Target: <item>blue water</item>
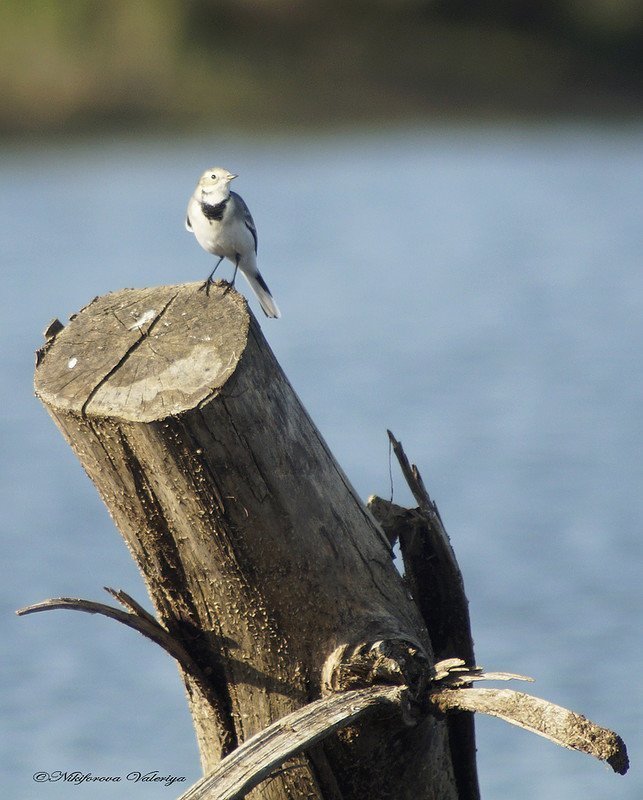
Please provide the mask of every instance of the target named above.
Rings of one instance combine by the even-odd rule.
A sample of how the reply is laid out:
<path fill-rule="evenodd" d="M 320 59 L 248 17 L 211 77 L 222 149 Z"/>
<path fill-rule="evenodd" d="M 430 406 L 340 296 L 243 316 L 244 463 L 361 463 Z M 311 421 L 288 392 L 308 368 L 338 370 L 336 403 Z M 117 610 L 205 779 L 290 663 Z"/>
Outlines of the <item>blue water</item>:
<path fill-rule="evenodd" d="M 535 676 L 529 691 L 581 712 L 625 737 L 635 764 L 627 777 L 616 776 L 602 764 L 495 720 L 478 719 L 479 771 L 484 798 L 637 799 L 643 796 L 640 668 L 643 663 L 641 567 L 643 383 L 643 128 L 575 125 L 536 128 L 501 125 L 264 138 L 140 139 L 5 147 L 0 164 L 0 250 L 2 261 L 1 508 L 3 555 L 0 674 L 2 795 L 20 800 L 68 798 L 70 786 L 32 781 L 35 771 L 78 770 L 108 777 L 153 770 L 186 778 L 182 784 L 86 785 L 73 790 L 80 798 L 174 798 L 199 776 L 198 754 L 176 668 L 158 648 L 111 621 L 66 611 L 17 619 L 12 610 L 47 597 L 69 595 L 101 600 L 103 585 L 118 587 L 147 602 L 142 582 L 96 493 L 32 392 L 33 353 L 50 318 L 65 318 L 95 296 L 117 288 L 202 279 L 212 263 L 182 227 L 186 201 L 201 170 L 217 162 L 241 175 L 235 185 L 251 207 L 259 230 L 260 266 L 283 312 L 282 320 L 260 322 L 291 381 L 361 496 L 389 494 L 386 428 L 392 429 L 420 468 L 440 508 L 465 576 L 479 664 Z M 411 502 L 395 471 L 395 500 Z"/>

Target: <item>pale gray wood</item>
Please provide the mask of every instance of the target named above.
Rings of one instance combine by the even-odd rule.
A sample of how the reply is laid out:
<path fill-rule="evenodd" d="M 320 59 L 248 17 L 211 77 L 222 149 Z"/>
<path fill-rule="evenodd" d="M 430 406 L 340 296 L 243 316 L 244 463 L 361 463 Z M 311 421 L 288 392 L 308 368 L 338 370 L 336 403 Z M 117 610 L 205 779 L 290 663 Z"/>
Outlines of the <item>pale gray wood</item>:
<path fill-rule="evenodd" d="M 64 328 L 51 324 L 37 362 L 36 390 L 99 490 L 144 575 L 161 624 L 125 593 L 108 590 L 128 611 L 73 598 L 45 601 L 22 612 L 67 608 L 103 614 L 129 625 L 164 647 L 181 664 L 205 771 L 211 773 L 185 797 L 248 797 L 274 800 L 301 796 L 321 800 L 459 798 L 476 796 L 475 775 L 456 781 L 444 722 L 427 715 L 427 705 L 437 716 L 474 711 L 491 714 L 607 761 L 618 773 L 627 771 L 627 753 L 620 737 L 567 710 L 522 693 L 468 688 L 472 681 L 521 677 L 504 673 L 485 673 L 472 665 L 473 652 L 461 576 L 444 528 L 416 467 L 409 464 L 398 441 L 390 439 L 420 506 L 417 512 L 373 501 L 392 541 L 400 537 L 415 604 L 391 563 L 389 541 L 363 506 L 292 390 L 241 297 L 218 284 L 207 298 L 195 285 L 118 292 L 95 300 Z M 442 650 L 462 651 L 436 664 L 422 616 Z M 395 710 L 362 717 L 366 709 L 384 700 Z M 345 690 L 349 687 L 391 682 L 399 685 Z M 462 751 L 472 752 L 472 738 L 460 740 Z M 258 783 L 287 758 L 286 768 Z M 341 693 L 317 700 L 322 688 Z"/>
<path fill-rule="evenodd" d="M 410 643 L 423 665 L 434 659 L 426 628 L 392 561 L 388 542 L 326 446 L 275 359 L 243 298 L 218 283 L 207 296 L 191 284 L 119 292 L 94 300 L 48 342 L 40 355 L 35 389 L 99 491 L 142 572 L 162 625 L 210 679 L 206 689 L 183 669 L 204 770 L 208 772 L 232 749 L 269 725 L 319 697 L 323 664 L 337 646 L 383 641 Z M 297 766 L 255 788 L 250 797 L 271 800 L 295 797 L 354 799 L 456 797 L 444 721 L 428 718 L 411 728 L 371 715 L 357 733 L 350 727 L 328 739 L 314 760 L 298 755 Z"/>
<path fill-rule="evenodd" d="M 626 774 L 630 765 L 625 744 L 618 734 L 597 725 L 583 716 L 545 700 L 513 690 L 481 688 L 466 689 L 442 689 L 431 694 L 430 701 L 439 712 L 450 714 L 459 711 L 483 713 L 500 718 L 512 724 L 544 737 L 561 746 L 583 752 L 608 763 L 617 774 Z"/>
<path fill-rule="evenodd" d="M 316 701 L 288 715 L 252 737 L 231 754 L 221 761 L 214 771 L 192 786 L 177 800 L 239 800 L 293 755 L 327 737 L 334 731 L 353 723 L 368 712 L 379 706 L 391 705 L 395 714 L 405 687 L 374 686 L 339 694 Z"/>

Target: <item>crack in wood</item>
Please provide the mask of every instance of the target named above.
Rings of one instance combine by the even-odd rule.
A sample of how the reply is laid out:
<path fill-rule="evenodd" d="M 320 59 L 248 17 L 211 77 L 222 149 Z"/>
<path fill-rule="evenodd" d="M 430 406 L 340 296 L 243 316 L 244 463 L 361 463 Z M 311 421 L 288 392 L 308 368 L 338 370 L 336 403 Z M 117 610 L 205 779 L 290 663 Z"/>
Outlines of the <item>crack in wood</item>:
<path fill-rule="evenodd" d="M 126 363 L 129 358 L 147 338 L 172 303 L 178 295 L 178 291 L 167 301 L 163 307 L 150 322 L 148 329 L 145 333 L 141 331 L 138 339 L 129 346 L 123 355 L 114 366 L 110 368 L 107 372 L 88 393 L 86 398 L 83 403 L 80 412 L 82 417 L 87 418 L 87 409 L 89 404 L 103 385 Z"/>

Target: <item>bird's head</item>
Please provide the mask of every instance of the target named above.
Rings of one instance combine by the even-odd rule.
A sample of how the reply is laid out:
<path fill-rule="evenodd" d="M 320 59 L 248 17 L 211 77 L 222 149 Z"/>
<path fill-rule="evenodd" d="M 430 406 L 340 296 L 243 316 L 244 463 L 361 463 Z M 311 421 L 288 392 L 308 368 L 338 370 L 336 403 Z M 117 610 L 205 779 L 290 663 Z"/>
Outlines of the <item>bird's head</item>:
<path fill-rule="evenodd" d="M 206 199 L 214 197 L 219 198 L 224 198 L 228 196 L 230 191 L 229 186 L 230 182 L 238 176 L 220 167 L 214 167 L 207 170 L 202 174 L 197 187 L 197 191 L 200 192 L 202 199 Z"/>

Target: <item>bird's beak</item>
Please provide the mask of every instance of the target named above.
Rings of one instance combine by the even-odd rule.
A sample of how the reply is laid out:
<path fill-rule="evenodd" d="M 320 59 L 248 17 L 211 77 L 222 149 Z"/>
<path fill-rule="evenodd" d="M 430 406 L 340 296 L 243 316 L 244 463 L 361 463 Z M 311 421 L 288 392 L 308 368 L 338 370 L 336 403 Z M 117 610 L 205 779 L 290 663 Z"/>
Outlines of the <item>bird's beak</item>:
<path fill-rule="evenodd" d="M 230 181 L 238 177 L 238 175 L 234 174 L 230 174 L 228 177 L 228 181 Z"/>

